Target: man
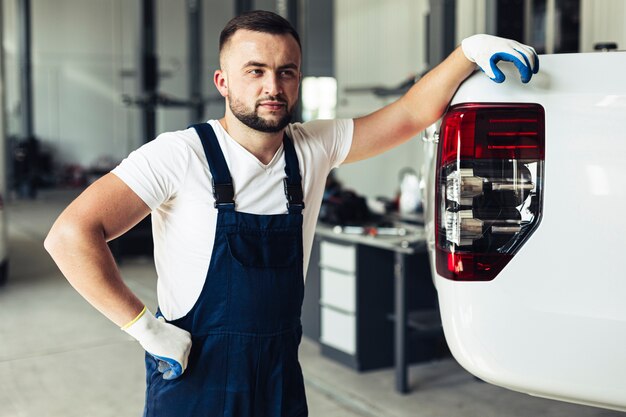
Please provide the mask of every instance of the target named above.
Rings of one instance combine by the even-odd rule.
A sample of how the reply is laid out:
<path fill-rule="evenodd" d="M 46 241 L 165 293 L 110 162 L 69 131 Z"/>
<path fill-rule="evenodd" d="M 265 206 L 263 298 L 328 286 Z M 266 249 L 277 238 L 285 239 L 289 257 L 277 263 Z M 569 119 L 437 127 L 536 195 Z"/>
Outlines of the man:
<path fill-rule="evenodd" d="M 134 152 L 111 172 L 90 186 L 58 218 L 44 244 L 71 284 L 96 308 L 141 343 L 146 352 L 147 384 L 145 416 L 308 416 L 301 370 L 296 356 L 301 336 L 300 316 L 304 276 L 327 175 L 335 166 L 372 157 L 405 142 L 439 118 L 459 85 L 475 68 L 475 61 L 492 79 L 504 80 L 494 63 L 503 58 L 516 63 L 525 82 L 539 69 L 535 51 L 516 42 L 481 34 L 467 39 L 445 61 L 419 81 L 402 98 L 372 114 L 357 119 L 289 124 L 301 81 L 301 49 L 298 35 L 286 20 L 270 12 L 251 12 L 230 20 L 220 36 L 220 69 L 214 72 L 214 83 L 225 101 L 225 117 L 181 131 L 166 133 Z M 158 320 L 124 284 L 106 243 L 122 234 L 152 212 L 159 303 Z"/>

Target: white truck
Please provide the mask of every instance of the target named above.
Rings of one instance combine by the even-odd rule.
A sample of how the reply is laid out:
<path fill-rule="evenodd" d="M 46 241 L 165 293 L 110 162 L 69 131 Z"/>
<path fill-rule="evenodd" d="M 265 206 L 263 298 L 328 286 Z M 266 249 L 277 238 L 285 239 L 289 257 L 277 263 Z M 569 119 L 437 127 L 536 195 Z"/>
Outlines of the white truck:
<path fill-rule="evenodd" d="M 626 202 L 626 188 L 623 183 L 626 158 L 626 51 L 539 56 L 541 68 L 528 84 L 522 84 L 513 65 L 500 63 L 508 79 L 502 84 L 496 84 L 480 73 L 471 77 L 458 90 L 436 134 L 426 140 L 425 223 L 433 277 L 438 296 L 445 335 L 453 355 L 464 368 L 487 382 L 538 396 L 626 411 L 626 271 L 622 266 L 622 257 L 626 258 L 626 218 L 622 211 Z"/>

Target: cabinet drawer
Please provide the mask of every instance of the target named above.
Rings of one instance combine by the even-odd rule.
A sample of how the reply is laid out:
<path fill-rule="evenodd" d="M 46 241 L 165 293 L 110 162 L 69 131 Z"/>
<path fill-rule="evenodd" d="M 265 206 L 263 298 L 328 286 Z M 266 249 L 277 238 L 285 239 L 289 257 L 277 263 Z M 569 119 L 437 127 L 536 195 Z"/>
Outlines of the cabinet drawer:
<path fill-rule="evenodd" d="M 321 268 L 321 304 L 328 305 L 352 313 L 356 313 L 356 279 L 354 274 L 348 274 L 327 269 Z"/>
<path fill-rule="evenodd" d="M 342 245 L 326 241 L 322 241 L 320 245 L 320 264 L 322 267 L 326 267 L 342 271 L 355 273 L 356 269 L 356 247 L 351 245 Z"/>
<path fill-rule="evenodd" d="M 356 333 L 355 316 L 350 314 L 339 312 L 327 307 L 322 306 L 321 311 L 321 342 L 334 348 L 353 355 L 356 353 Z"/>

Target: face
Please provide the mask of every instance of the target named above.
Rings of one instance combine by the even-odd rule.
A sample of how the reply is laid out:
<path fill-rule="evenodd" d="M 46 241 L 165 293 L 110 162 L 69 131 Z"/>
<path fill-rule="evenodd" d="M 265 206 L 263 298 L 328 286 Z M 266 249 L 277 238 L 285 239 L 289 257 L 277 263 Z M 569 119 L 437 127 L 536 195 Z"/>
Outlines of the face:
<path fill-rule="evenodd" d="M 226 98 L 228 112 L 245 125 L 255 130 L 265 132 L 279 132 L 290 122 L 294 106 L 297 102 L 300 77 L 300 66 L 301 54 L 296 40 L 291 35 L 276 35 L 243 30 L 239 30 L 232 37 L 222 51 L 220 58 L 222 68 L 215 72 L 214 81 L 222 96 Z"/>

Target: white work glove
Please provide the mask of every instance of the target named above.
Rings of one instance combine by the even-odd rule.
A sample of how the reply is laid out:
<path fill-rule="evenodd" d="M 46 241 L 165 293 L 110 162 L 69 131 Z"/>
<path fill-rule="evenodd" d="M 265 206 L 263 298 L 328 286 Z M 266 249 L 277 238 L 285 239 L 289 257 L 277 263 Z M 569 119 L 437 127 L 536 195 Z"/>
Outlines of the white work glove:
<path fill-rule="evenodd" d="M 522 82 L 526 83 L 531 80 L 532 75 L 537 73 L 539 69 L 539 60 L 534 48 L 517 42 L 513 40 L 482 34 L 478 34 L 469 37 L 463 40 L 461 46 L 463 52 L 468 60 L 477 64 L 480 68 L 486 74 L 495 82 L 500 83 L 504 81 L 505 77 L 501 70 L 497 66 L 498 61 L 507 61 L 511 62 L 516 66 L 520 73 Z"/>
<path fill-rule="evenodd" d="M 185 370 L 187 366 L 187 362 L 191 347 L 191 337 L 190 333 L 171 324 L 165 322 L 164 317 L 155 318 L 150 311 L 145 308 L 140 315 L 121 329 L 127 333 L 138 341 L 143 348 L 158 361 L 158 371 L 163 373 L 163 379 L 170 380 L 179 377 Z"/>

